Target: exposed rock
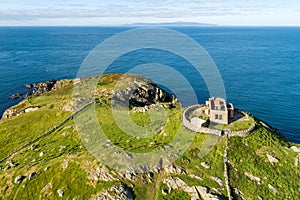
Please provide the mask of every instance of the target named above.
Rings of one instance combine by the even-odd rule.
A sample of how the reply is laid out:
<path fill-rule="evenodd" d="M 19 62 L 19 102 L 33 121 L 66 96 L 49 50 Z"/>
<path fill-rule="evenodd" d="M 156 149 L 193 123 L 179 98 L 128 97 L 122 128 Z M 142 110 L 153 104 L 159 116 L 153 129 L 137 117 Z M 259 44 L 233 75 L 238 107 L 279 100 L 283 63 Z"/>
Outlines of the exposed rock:
<path fill-rule="evenodd" d="M 55 85 L 57 81 L 56 80 L 53 80 L 44 82 L 37 83 L 33 83 L 33 87 L 35 88 L 32 93 L 34 95 L 39 95 L 44 93 L 47 92 L 51 91 L 54 86 Z"/>
<path fill-rule="evenodd" d="M 33 84 L 25 84 L 24 86 L 29 89 L 33 88 Z"/>
<path fill-rule="evenodd" d="M 127 152 L 125 152 L 125 154 L 129 159 L 133 159 L 133 155 L 131 153 Z"/>
<path fill-rule="evenodd" d="M 163 195 L 167 195 L 169 193 L 168 190 L 162 189 L 162 193 Z"/>
<path fill-rule="evenodd" d="M 202 166 L 207 169 L 210 169 L 212 167 L 205 162 L 201 162 L 201 166 Z"/>
<path fill-rule="evenodd" d="M 299 166 L 300 158 L 300 154 L 298 154 L 295 159 L 294 165 L 296 166 L 294 167 L 298 167 Z"/>
<path fill-rule="evenodd" d="M 175 104 L 179 101 L 175 97 L 157 86 L 157 85 L 150 80 L 137 75 L 124 75 L 119 81 L 120 85 L 116 87 L 113 92 L 112 99 L 116 104 L 121 105 L 136 107 L 144 107 L 144 110 L 139 110 L 142 112 L 146 112 L 147 106 L 154 104 L 161 103 L 166 103 Z"/>
<path fill-rule="evenodd" d="M 268 184 L 269 189 L 271 189 L 274 193 L 275 194 L 279 194 L 278 190 L 273 186 L 270 184 Z"/>
<path fill-rule="evenodd" d="M 208 188 L 200 186 L 189 186 L 181 179 L 177 177 L 173 178 L 174 177 L 169 177 L 165 179 L 164 178 L 163 183 L 166 184 L 169 189 L 178 190 L 182 190 L 190 195 L 192 200 L 200 199 L 209 200 L 216 200 L 220 199 L 220 197 L 216 195 L 214 195 L 210 193 Z"/>
<path fill-rule="evenodd" d="M 62 164 L 62 167 L 64 171 L 68 166 L 68 160 L 66 158 Z"/>
<path fill-rule="evenodd" d="M 262 200 L 264 199 L 260 196 L 258 196 L 256 197 L 260 200 Z"/>
<path fill-rule="evenodd" d="M 22 96 L 24 95 L 20 93 L 17 93 L 10 96 L 11 99 L 17 99 L 21 97 Z"/>
<path fill-rule="evenodd" d="M 58 190 L 57 191 L 58 195 L 61 197 L 65 196 L 64 195 L 64 192 L 60 189 Z"/>
<path fill-rule="evenodd" d="M 36 146 L 34 145 L 36 144 L 32 144 L 29 149 L 32 150 L 34 150 Z"/>
<path fill-rule="evenodd" d="M 196 175 L 192 174 L 190 174 L 190 177 L 196 179 L 200 181 L 202 181 L 204 180 L 200 177 Z"/>
<path fill-rule="evenodd" d="M 256 181 L 258 185 L 259 185 L 263 184 L 261 182 L 261 178 L 255 176 L 249 173 L 246 172 L 244 173 L 246 177 L 247 176 L 250 180 L 255 181 Z"/>
<path fill-rule="evenodd" d="M 280 160 L 268 154 L 266 154 L 267 157 L 270 163 L 278 163 L 279 161 Z"/>
<path fill-rule="evenodd" d="M 108 169 L 104 166 L 102 168 L 98 167 L 94 170 L 89 170 L 89 174 L 90 173 L 89 179 L 96 181 L 108 181 L 119 180 L 116 178 L 111 174 L 110 174 Z"/>
<path fill-rule="evenodd" d="M 65 147 L 67 146 L 60 146 L 59 151 L 61 151 L 67 148 Z"/>
<path fill-rule="evenodd" d="M 14 182 L 17 184 L 21 183 L 22 181 L 23 180 L 27 177 L 21 175 L 16 177 Z"/>
<path fill-rule="evenodd" d="M 183 167 L 179 166 L 175 166 L 174 164 L 170 163 L 163 166 L 164 171 L 168 174 L 186 174 L 186 171 Z"/>
<path fill-rule="evenodd" d="M 300 147 L 292 146 L 291 149 L 292 150 L 297 153 L 300 153 Z"/>
<path fill-rule="evenodd" d="M 222 179 L 219 179 L 221 178 L 211 176 L 210 178 L 216 182 L 221 186 L 223 187 L 224 185 L 224 181 L 223 183 Z"/>
<path fill-rule="evenodd" d="M 51 183 L 47 183 L 42 189 L 41 191 L 44 192 L 52 188 L 52 184 Z"/>
<path fill-rule="evenodd" d="M 203 200 L 221 200 L 222 198 L 216 195 L 214 195 L 210 193 L 208 188 L 206 187 L 199 186 L 195 186 L 196 190 L 200 195 Z"/>
<path fill-rule="evenodd" d="M 23 112 L 27 113 L 35 111 L 39 109 L 38 107 L 33 107 L 35 108 L 29 108 L 25 109 L 25 111 Z"/>
<path fill-rule="evenodd" d="M 121 186 L 114 186 L 109 189 L 106 190 L 100 194 L 96 195 L 94 198 L 94 200 L 106 200 L 110 199 L 123 200 L 131 200 L 135 199 L 135 197 L 132 188 L 128 187 L 125 183 L 121 183 Z"/>
<path fill-rule="evenodd" d="M 23 111 L 21 111 L 21 112 L 14 108 L 10 108 L 6 110 L 5 110 L 2 116 L 2 119 L 6 119 L 10 118 L 14 116 L 18 116 L 23 113 L 25 112 Z"/>
<path fill-rule="evenodd" d="M 243 192 L 236 188 L 233 189 L 233 190 L 235 194 L 243 200 L 247 200 L 246 199 L 244 196 Z"/>
<path fill-rule="evenodd" d="M 28 176 L 29 180 L 31 180 L 35 177 L 33 176 L 36 176 L 37 173 L 36 172 L 32 172 L 31 174 L 30 172 L 29 178 Z"/>
<path fill-rule="evenodd" d="M 15 167 L 16 166 L 14 162 L 11 160 L 7 161 L 6 164 L 10 167 Z"/>
<path fill-rule="evenodd" d="M 38 83 L 28 84 L 24 86 L 30 89 L 33 88 L 34 88 L 32 92 L 33 93 L 30 93 L 26 94 L 26 98 L 32 96 L 37 96 L 49 91 L 56 90 L 63 87 L 73 81 L 69 80 L 59 80 L 61 81 L 51 80 L 53 81 L 49 81 Z M 5 110 L 2 116 L 2 119 L 7 119 L 14 116 L 18 116 L 26 112 L 30 112 L 39 109 L 37 108 L 32 108 L 22 109 L 10 108 L 6 110 Z M 15 99 L 19 98 L 24 95 L 20 93 L 18 93 L 10 96 L 10 98 Z"/>

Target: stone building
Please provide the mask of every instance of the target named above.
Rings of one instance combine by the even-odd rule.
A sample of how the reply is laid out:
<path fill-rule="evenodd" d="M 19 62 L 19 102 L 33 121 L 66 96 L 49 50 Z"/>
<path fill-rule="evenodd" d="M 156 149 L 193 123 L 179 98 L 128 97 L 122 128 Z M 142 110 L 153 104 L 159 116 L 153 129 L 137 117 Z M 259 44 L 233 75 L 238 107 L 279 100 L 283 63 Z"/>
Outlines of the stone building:
<path fill-rule="evenodd" d="M 217 97 L 212 97 L 208 100 L 206 101 L 206 105 L 205 114 L 209 116 L 211 122 L 221 124 L 229 124 L 230 119 L 233 119 L 234 117 L 234 109 L 233 104 L 229 103 L 230 104 L 227 104 L 225 99 Z"/>

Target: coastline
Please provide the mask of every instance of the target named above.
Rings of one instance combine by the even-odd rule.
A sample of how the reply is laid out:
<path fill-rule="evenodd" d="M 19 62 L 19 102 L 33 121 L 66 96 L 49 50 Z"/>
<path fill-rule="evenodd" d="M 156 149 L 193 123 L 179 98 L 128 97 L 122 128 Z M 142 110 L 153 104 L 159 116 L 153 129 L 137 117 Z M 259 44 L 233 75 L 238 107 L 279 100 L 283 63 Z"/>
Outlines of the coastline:
<path fill-rule="evenodd" d="M 40 82 L 36 82 L 23 85 L 23 87 L 28 89 L 28 93 L 24 94 L 19 97 L 21 101 L 21 102 L 17 103 L 14 105 L 6 109 L 1 115 L 1 120 L 3 120 L 9 118 L 13 116 L 19 116 L 19 115 L 27 112 L 31 112 L 36 110 L 39 108 L 26 108 L 29 110 L 25 110 L 19 111 L 14 109 L 17 105 L 24 101 L 28 98 L 41 95 L 61 88 L 65 86 L 65 85 L 69 83 L 73 83 L 75 79 L 61 79 L 59 80 L 52 80 Z M 272 132 L 279 135 L 283 140 L 292 143 L 297 144 L 299 144 L 294 142 L 287 139 L 278 129 L 273 127 L 267 123 L 249 113 L 247 113 L 263 126 Z M 14 95 L 16 94 L 12 94 L 12 96 Z M 247 111 L 243 111 L 241 112 L 245 112 Z M 20 93 L 15 93 L 18 94 Z"/>

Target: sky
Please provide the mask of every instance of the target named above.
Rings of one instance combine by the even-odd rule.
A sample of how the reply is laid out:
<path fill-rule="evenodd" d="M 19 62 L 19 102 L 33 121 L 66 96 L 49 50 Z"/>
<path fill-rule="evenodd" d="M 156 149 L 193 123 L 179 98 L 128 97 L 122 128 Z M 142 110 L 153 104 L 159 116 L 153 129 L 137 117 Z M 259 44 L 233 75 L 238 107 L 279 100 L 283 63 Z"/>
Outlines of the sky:
<path fill-rule="evenodd" d="M 208 23 L 229 26 L 300 26 L 300 0 L 193 0 L 50 0 L 0 0 L 0 26 L 95 26 L 118 25 L 136 23 L 189 22 Z"/>

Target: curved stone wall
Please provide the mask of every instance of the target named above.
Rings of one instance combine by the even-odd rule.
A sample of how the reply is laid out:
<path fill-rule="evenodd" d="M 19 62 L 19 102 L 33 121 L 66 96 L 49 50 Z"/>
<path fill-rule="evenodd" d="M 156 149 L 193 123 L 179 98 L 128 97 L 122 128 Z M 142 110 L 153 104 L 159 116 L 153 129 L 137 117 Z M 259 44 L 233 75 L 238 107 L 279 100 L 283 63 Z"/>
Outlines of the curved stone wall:
<path fill-rule="evenodd" d="M 252 125 L 250 128 L 249 128 L 245 130 L 235 131 L 231 131 L 225 130 L 224 132 L 220 130 L 210 128 L 202 127 L 201 126 L 199 123 L 196 124 L 192 122 L 192 121 L 188 119 L 188 114 L 194 111 L 199 108 L 199 105 L 193 105 L 188 107 L 183 111 L 182 122 L 183 120 L 183 125 L 190 130 L 195 132 L 202 133 L 210 134 L 219 136 L 223 136 L 223 134 L 227 135 L 230 137 L 238 136 L 239 137 L 247 137 L 255 128 L 256 126 L 254 121 Z M 248 115 L 248 114 L 240 110 L 236 110 L 246 115 Z"/>
<path fill-rule="evenodd" d="M 183 111 L 182 122 L 183 120 L 183 125 L 190 130 L 194 131 L 194 132 L 210 134 L 220 136 L 222 136 L 222 131 L 220 130 L 209 128 L 201 127 L 201 125 L 200 124 L 196 124 L 192 123 L 192 121 L 187 118 L 187 115 L 191 112 L 199 108 L 199 105 L 193 105 L 188 107 Z"/>

